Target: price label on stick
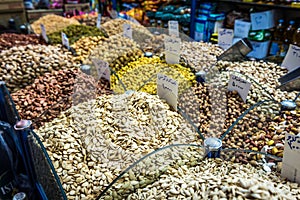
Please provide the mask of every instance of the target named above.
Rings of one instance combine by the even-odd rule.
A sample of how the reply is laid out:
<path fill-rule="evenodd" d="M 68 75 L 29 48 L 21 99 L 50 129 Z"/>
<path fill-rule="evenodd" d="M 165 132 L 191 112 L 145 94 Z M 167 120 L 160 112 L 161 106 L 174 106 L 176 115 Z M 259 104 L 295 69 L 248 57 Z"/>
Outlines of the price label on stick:
<path fill-rule="evenodd" d="M 177 107 L 178 91 L 178 82 L 175 80 L 163 74 L 157 74 L 157 93 L 159 97 L 166 100 L 168 104 L 172 107 L 177 111 Z"/>
<path fill-rule="evenodd" d="M 288 69 L 290 71 L 291 71 L 299 67 L 300 67 L 300 47 L 299 47 L 295 45 L 290 45 L 287 53 L 283 61 L 281 66 Z"/>
<path fill-rule="evenodd" d="M 220 28 L 218 31 L 218 44 L 221 48 L 225 50 L 229 48 L 232 45 L 234 33 L 232 29 L 226 29 Z"/>
<path fill-rule="evenodd" d="M 112 18 L 112 19 L 116 19 L 118 16 L 118 12 L 115 10 L 111 10 L 110 14 Z"/>
<path fill-rule="evenodd" d="M 179 28 L 178 21 L 168 21 L 168 25 L 169 35 L 172 36 L 172 35 L 178 37 L 179 37 Z"/>
<path fill-rule="evenodd" d="M 99 81 L 102 77 L 109 81 L 110 81 L 110 73 L 109 64 L 106 62 L 102 60 L 94 58 L 92 58 L 92 61 L 93 63 L 96 68 L 98 76 Z"/>
<path fill-rule="evenodd" d="M 164 38 L 165 52 L 166 62 L 169 64 L 178 64 L 179 62 L 180 56 L 181 40 L 182 39 L 169 36 L 165 36 Z"/>
<path fill-rule="evenodd" d="M 96 26 L 99 30 L 101 26 L 101 15 L 99 12 L 97 19 L 97 24 Z"/>
<path fill-rule="evenodd" d="M 237 91 L 243 100 L 245 102 L 246 102 L 247 96 L 249 92 L 251 87 L 251 83 L 239 77 L 234 75 L 230 75 L 230 79 L 228 85 L 228 90 L 231 91 Z"/>
<path fill-rule="evenodd" d="M 70 49 L 69 42 L 69 41 L 65 33 L 61 32 L 62 36 L 62 42 L 63 46 L 67 47 L 67 49 Z"/>
<path fill-rule="evenodd" d="M 285 138 L 283 161 L 282 167 L 281 176 L 286 178 L 294 182 L 300 183 L 300 136 L 293 135 L 288 133 L 286 133 Z"/>
<path fill-rule="evenodd" d="M 126 37 L 132 39 L 132 29 L 130 24 L 123 24 L 123 33 L 124 37 Z"/>
<path fill-rule="evenodd" d="M 46 42 L 47 44 L 49 42 L 46 32 L 45 26 L 42 24 L 40 24 L 41 29 L 42 33 L 42 36 L 43 38 Z"/>

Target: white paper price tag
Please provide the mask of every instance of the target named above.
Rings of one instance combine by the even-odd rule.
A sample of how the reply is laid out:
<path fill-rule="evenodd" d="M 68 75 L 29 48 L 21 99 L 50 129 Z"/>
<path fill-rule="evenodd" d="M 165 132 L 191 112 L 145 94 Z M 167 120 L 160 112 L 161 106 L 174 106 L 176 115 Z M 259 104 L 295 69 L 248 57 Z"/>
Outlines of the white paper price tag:
<path fill-rule="evenodd" d="M 281 172 L 282 177 L 284 177 L 294 182 L 300 183 L 300 136 L 293 135 L 288 133 L 286 133 L 285 138 L 284 152 L 283 159 L 282 171 Z"/>
<path fill-rule="evenodd" d="M 281 66 L 288 69 L 290 71 L 291 71 L 299 67 L 300 67 L 300 47 L 299 47 L 295 45 L 290 45 L 287 53 L 283 61 Z"/>
<path fill-rule="evenodd" d="M 140 24 L 135 18 L 128 16 L 128 20 L 136 24 L 139 24 L 140 26 Z"/>
<path fill-rule="evenodd" d="M 116 19 L 118 16 L 118 12 L 115 10 L 111 10 L 110 14 L 113 19 Z"/>
<path fill-rule="evenodd" d="M 101 26 L 101 14 L 99 13 L 97 18 L 97 22 L 96 26 L 99 30 Z"/>
<path fill-rule="evenodd" d="M 130 25 L 131 24 L 123 24 L 123 36 L 128 38 L 132 39 L 132 29 Z"/>
<path fill-rule="evenodd" d="M 252 13 L 250 14 L 251 20 L 252 30 L 256 30 L 269 29 L 275 26 L 274 21 L 274 12 L 273 10 L 269 10 L 269 11 L 260 12 Z"/>
<path fill-rule="evenodd" d="M 179 28 L 178 21 L 168 21 L 168 27 L 169 35 L 172 36 L 172 35 L 178 37 L 179 37 Z"/>
<path fill-rule="evenodd" d="M 65 33 L 61 32 L 62 36 L 62 44 L 69 49 L 70 49 L 69 42 L 69 41 Z"/>
<path fill-rule="evenodd" d="M 228 29 L 220 28 L 218 30 L 218 44 L 221 48 L 225 50 L 227 49 L 232 45 L 233 39 L 234 34 L 232 29 Z"/>
<path fill-rule="evenodd" d="M 230 77 L 230 79 L 228 85 L 228 90 L 231 91 L 237 91 L 243 100 L 245 102 L 246 102 L 247 96 L 249 92 L 251 87 L 251 83 L 237 76 L 231 74 Z"/>
<path fill-rule="evenodd" d="M 181 40 L 182 39 L 169 36 L 166 35 L 164 38 L 165 52 L 166 62 L 169 64 L 178 64 L 179 62 L 180 56 Z"/>
<path fill-rule="evenodd" d="M 241 20 L 235 20 L 234 29 L 234 37 L 243 38 L 247 38 L 249 33 L 250 27 L 251 29 L 251 24 L 250 22 L 246 22 Z"/>
<path fill-rule="evenodd" d="M 165 75 L 161 74 L 157 74 L 157 93 L 159 97 L 166 100 L 168 104 L 172 107 L 177 111 L 177 107 L 178 89 L 178 82 L 175 80 Z"/>
<path fill-rule="evenodd" d="M 109 81 L 110 81 L 110 73 L 109 64 L 106 62 L 102 60 L 94 58 L 92 58 L 92 61 L 93 63 L 96 68 L 98 76 L 99 81 L 102 77 Z"/>
<path fill-rule="evenodd" d="M 40 24 L 41 29 L 42 33 L 42 36 L 43 38 L 46 42 L 47 44 L 49 42 L 46 32 L 45 26 L 42 24 Z"/>

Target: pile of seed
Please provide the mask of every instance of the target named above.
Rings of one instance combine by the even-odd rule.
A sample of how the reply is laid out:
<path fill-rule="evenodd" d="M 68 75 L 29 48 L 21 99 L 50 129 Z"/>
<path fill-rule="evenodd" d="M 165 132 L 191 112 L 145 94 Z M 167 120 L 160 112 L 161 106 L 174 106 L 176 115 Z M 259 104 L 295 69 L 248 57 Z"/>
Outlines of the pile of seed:
<path fill-rule="evenodd" d="M 97 21 L 98 15 L 86 15 L 88 16 L 81 18 L 83 19 L 78 19 L 83 25 L 92 26 L 92 27 L 96 27 L 97 23 Z M 101 19 L 101 25 L 111 20 L 111 18 L 102 16 Z"/>
<path fill-rule="evenodd" d="M 117 92 L 120 93 L 124 92 L 124 87 L 123 89 L 122 83 L 124 84 L 127 90 L 134 90 L 139 91 L 146 92 L 150 94 L 157 94 L 157 88 L 156 84 L 157 78 L 157 74 L 160 73 L 168 76 L 179 82 L 179 94 L 188 88 L 190 88 L 195 82 L 195 76 L 192 72 L 190 68 L 185 67 L 179 64 L 168 64 L 160 59 L 159 57 L 147 58 L 148 57 L 143 57 L 135 61 L 130 63 L 119 70 L 116 74 L 120 80 L 119 81 L 116 77 L 112 77 L 112 89 Z"/>
<path fill-rule="evenodd" d="M 98 46 L 94 48 L 91 52 L 89 58 L 83 63 L 86 64 L 92 64 L 91 61 L 92 58 L 95 58 L 108 62 L 110 67 L 115 71 L 117 71 L 127 64 L 128 63 L 136 60 L 140 57 L 141 57 L 143 53 L 142 52 L 139 48 L 139 46 L 137 43 L 130 39 L 119 35 L 115 35 L 100 41 L 99 40 Z"/>
<path fill-rule="evenodd" d="M 40 24 L 43 24 L 45 27 L 47 35 L 48 34 L 55 32 L 60 31 L 68 26 L 73 25 L 78 25 L 80 24 L 77 20 L 73 19 L 71 19 L 56 15 L 52 14 L 51 14 L 40 17 L 38 20 L 37 20 L 32 23 L 31 26 L 34 32 L 39 35 L 42 31 L 41 32 Z"/>
<path fill-rule="evenodd" d="M 103 24 L 101 27 L 105 29 L 105 30 L 109 36 L 114 35 L 122 35 L 124 31 L 123 29 L 123 25 L 126 24 L 130 24 L 130 25 L 132 29 L 132 34 L 133 40 L 138 41 L 143 41 L 147 38 L 152 37 L 152 35 L 148 29 L 142 25 L 136 24 L 128 20 L 120 19 L 122 18 L 118 18 L 109 21 Z"/>
<path fill-rule="evenodd" d="M 217 56 L 222 55 L 223 51 L 221 48 L 216 45 L 210 43 L 198 42 L 187 42 L 185 41 L 181 43 L 181 55 L 186 61 L 189 65 L 197 71 L 208 69 L 216 62 L 217 58 Z"/>
<path fill-rule="evenodd" d="M 23 34 L 5 33 L 4 33 L 0 35 L 0 52 L 8 49 L 15 46 L 22 46 L 30 44 L 46 44 L 44 40 L 40 37 L 32 34 L 28 35 Z"/>
<path fill-rule="evenodd" d="M 197 141 L 196 134 L 179 114 L 170 110 L 170 107 L 156 96 L 136 92 L 130 94 L 103 96 L 96 99 L 79 104 L 64 112 L 56 119 L 37 130 L 37 133 L 41 138 L 51 158 L 69 199 L 93 199 L 123 170 L 136 160 L 149 153 L 163 146 L 174 143 L 189 143 Z"/>
<path fill-rule="evenodd" d="M 83 37 L 76 41 L 71 47 L 73 47 L 76 52 L 77 56 L 76 55 L 76 60 L 83 62 L 87 59 L 91 51 L 98 46 L 101 42 L 101 41 L 105 40 L 105 37 L 101 36 L 89 36 L 87 37 L 83 36 Z"/>
<path fill-rule="evenodd" d="M 79 66 L 77 63 L 72 61 L 73 57 L 70 52 L 60 46 L 29 45 L 23 46 L 13 47 L 0 53 L 0 80 L 5 81 L 8 88 L 10 92 L 14 92 L 31 84 L 38 77 L 42 75 L 47 72 L 50 72 L 54 70 L 66 69 L 75 68 Z"/>
<path fill-rule="evenodd" d="M 95 27 L 86 26 L 82 25 L 71 25 L 59 31 L 54 32 L 48 35 L 48 37 L 51 43 L 54 44 L 61 44 L 62 42 L 61 37 L 62 39 L 61 32 L 65 33 L 69 40 L 69 44 L 71 45 L 82 37 L 85 36 L 104 36 L 105 34 L 104 32 L 99 29 Z"/>
<path fill-rule="evenodd" d="M 75 93 L 78 94 L 83 93 L 77 88 L 79 87 L 83 88 L 81 90 L 85 90 L 90 87 L 97 88 L 95 94 L 99 95 L 108 94 L 110 93 L 109 87 L 109 83 L 102 80 L 98 82 L 91 77 L 83 73 L 77 69 L 66 69 L 62 70 L 51 72 L 53 73 L 48 72 L 36 79 L 35 79 L 34 83 L 12 94 L 13 101 L 15 102 L 18 111 L 22 119 L 28 119 L 34 121 L 34 127 L 37 128 L 44 124 L 46 122 L 52 121 L 55 118 L 59 116 L 61 112 L 66 110 L 71 107 L 74 102 L 71 95 Z M 88 94 L 87 99 L 93 94 Z M 83 98 L 82 96 L 79 97 Z"/>
<path fill-rule="evenodd" d="M 123 175 L 121 179 L 116 183 L 112 187 L 101 199 L 109 200 L 112 199 L 200 199 L 300 199 L 300 187 L 297 183 L 293 183 L 283 180 L 273 173 L 267 173 L 260 169 L 255 168 L 250 165 L 243 165 L 227 161 L 207 159 L 202 160 L 202 156 L 198 151 L 185 149 L 186 151 L 180 152 L 181 156 L 177 156 L 175 151 L 173 163 L 169 162 L 156 164 L 155 163 L 159 158 L 163 160 L 167 157 L 162 155 L 143 161 L 127 173 Z M 171 151 L 165 153 L 173 153 Z M 143 166 L 145 170 L 140 167 Z"/>

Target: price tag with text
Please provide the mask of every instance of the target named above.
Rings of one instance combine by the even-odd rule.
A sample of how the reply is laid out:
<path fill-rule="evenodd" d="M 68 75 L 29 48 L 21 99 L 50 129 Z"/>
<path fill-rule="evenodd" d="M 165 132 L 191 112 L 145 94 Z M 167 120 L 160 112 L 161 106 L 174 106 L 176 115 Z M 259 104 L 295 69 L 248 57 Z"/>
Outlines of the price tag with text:
<path fill-rule="evenodd" d="M 118 16 L 118 12 L 115 10 L 111 10 L 110 14 L 112 18 L 112 19 L 116 19 Z"/>
<path fill-rule="evenodd" d="M 178 82 L 175 80 L 165 75 L 161 74 L 157 74 L 157 93 L 159 97 L 166 100 L 168 104 L 172 107 L 177 111 L 177 107 L 178 89 Z"/>
<path fill-rule="evenodd" d="M 300 47 L 299 47 L 295 45 L 290 45 L 287 53 L 283 61 L 281 66 L 288 69 L 290 71 L 291 71 L 299 67 L 300 67 Z"/>
<path fill-rule="evenodd" d="M 251 29 L 251 24 L 250 22 L 246 22 L 242 20 L 235 20 L 234 29 L 234 37 L 243 38 L 247 38 L 249 33 L 250 27 Z"/>
<path fill-rule="evenodd" d="M 230 79 L 228 85 L 228 90 L 231 91 L 237 91 L 243 100 L 245 102 L 246 102 L 247 96 L 249 92 L 251 87 L 251 83 L 237 76 L 231 74 L 230 77 Z"/>
<path fill-rule="evenodd" d="M 181 39 L 179 38 L 169 36 L 165 35 L 164 39 L 165 51 L 166 62 L 169 64 L 178 64 L 179 62 L 180 57 Z"/>
<path fill-rule="evenodd" d="M 132 39 L 132 29 L 130 24 L 123 24 L 123 36 L 128 38 Z"/>
<path fill-rule="evenodd" d="M 178 21 L 168 21 L 168 25 L 169 35 L 172 36 L 172 35 L 178 37 L 179 37 L 179 28 Z"/>
<path fill-rule="evenodd" d="M 109 81 L 110 81 L 110 73 L 109 64 L 106 62 L 102 60 L 94 58 L 92 58 L 92 61 L 93 63 L 96 68 L 98 76 L 99 81 L 102 77 Z"/>
<path fill-rule="evenodd" d="M 140 26 L 140 24 L 135 18 L 128 16 L 128 20 L 136 24 L 139 24 Z"/>
<path fill-rule="evenodd" d="M 99 30 L 101 26 L 101 14 L 99 13 L 97 18 L 97 22 L 96 26 Z"/>
<path fill-rule="evenodd" d="M 218 44 L 221 48 L 225 50 L 229 48 L 229 46 L 230 48 L 233 42 L 233 39 L 234 33 L 232 29 L 229 29 L 219 28 L 218 33 Z"/>
<path fill-rule="evenodd" d="M 40 24 L 41 29 L 42 33 L 42 36 L 43 38 L 46 42 L 47 44 L 49 42 L 46 32 L 45 26 L 42 24 Z"/>
<path fill-rule="evenodd" d="M 274 11 L 272 10 L 268 10 L 270 11 L 266 11 L 253 13 L 250 14 L 251 22 L 251 28 L 252 30 L 256 30 L 269 29 L 275 26 L 274 19 Z"/>
<path fill-rule="evenodd" d="M 300 183 L 300 136 L 294 135 L 287 133 L 286 132 L 285 139 L 284 151 L 282 167 L 281 176 L 290 180 L 291 181 L 295 182 Z"/>
<path fill-rule="evenodd" d="M 69 42 L 69 41 L 65 33 L 61 32 L 62 38 L 62 42 L 63 46 L 68 47 L 66 48 L 70 49 Z"/>

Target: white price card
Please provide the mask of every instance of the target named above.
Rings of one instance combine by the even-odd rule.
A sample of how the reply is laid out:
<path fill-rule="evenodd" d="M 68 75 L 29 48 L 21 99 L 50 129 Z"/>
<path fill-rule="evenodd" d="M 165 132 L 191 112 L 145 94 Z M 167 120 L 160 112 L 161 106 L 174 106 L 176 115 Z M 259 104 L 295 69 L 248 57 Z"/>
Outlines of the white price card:
<path fill-rule="evenodd" d="M 40 24 L 41 29 L 42 33 L 42 36 L 43 38 L 46 42 L 47 44 L 49 42 L 46 32 L 45 26 L 42 24 Z"/>
<path fill-rule="evenodd" d="M 172 36 L 172 35 L 178 37 L 179 37 L 179 26 L 178 21 L 168 21 L 168 27 L 169 35 Z"/>
<path fill-rule="evenodd" d="M 92 58 L 92 61 L 94 65 L 96 68 L 98 76 L 99 81 L 102 77 L 109 81 L 110 81 L 110 71 L 109 64 L 106 62 L 102 60 L 96 58 Z"/>
<path fill-rule="evenodd" d="M 102 17 L 100 13 L 99 13 L 97 18 L 97 22 L 96 26 L 99 30 L 101 26 L 101 17 Z"/>
<path fill-rule="evenodd" d="M 181 39 L 165 35 L 164 39 L 165 51 L 166 62 L 169 64 L 178 64 L 179 62 L 180 57 Z"/>
<path fill-rule="evenodd" d="M 166 100 L 168 104 L 172 107 L 177 111 L 177 107 L 178 89 L 178 82 L 175 80 L 163 74 L 157 74 L 157 93 L 159 97 Z"/>
<path fill-rule="evenodd" d="M 123 24 L 123 36 L 128 38 L 132 39 L 132 29 L 130 24 Z"/>
<path fill-rule="evenodd" d="M 249 92 L 251 87 L 251 83 L 237 76 L 231 74 L 230 77 L 230 79 L 228 85 L 228 90 L 231 91 L 237 91 L 243 100 L 245 102 L 246 102 L 247 96 Z"/>
<path fill-rule="evenodd" d="M 300 67 L 300 47 L 299 47 L 295 45 L 290 45 L 287 53 L 283 61 L 281 66 L 288 69 L 290 71 L 291 71 L 299 67 Z"/>
<path fill-rule="evenodd" d="M 225 50 L 229 48 L 229 46 L 230 48 L 233 42 L 233 39 L 234 33 L 232 29 L 228 29 L 220 28 L 218 30 L 218 44 L 221 48 Z"/>
<path fill-rule="evenodd" d="M 62 38 L 62 44 L 69 49 L 70 49 L 69 42 L 69 41 L 65 33 L 61 32 Z"/>
<path fill-rule="evenodd" d="M 260 12 L 252 13 L 250 14 L 251 22 L 251 28 L 252 30 L 256 30 L 269 29 L 274 27 L 275 26 L 274 19 L 274 12 L 273 10 L 269 10 L 269 11 Z"/>
<path fill-rule="evenodd" d="M 300 135 L 294 135 L 287 133 L 286 132 L 285 139 L 283 162 L 282 167 L 281 176 L 286 178 L 294 182 L 300 183 Z"/>
<path fill-rule="evenodd" d="M 115 10 L 111 10 L 110 14 L 112 18 L 112 19 L 116 19 L 118 16 L 118 12 Z"/>
<path fill-rule="evenodd" d="M 135 18 L 128 16 L 128 20 L 136 24 L 139 24 L 140 26 L 140 24 Z"/>
<path fill-rule="evenodd" d="M 251 23 L 249 22 L 248 22 L 241 20 L 235 20 L 234 29 L 234 37 L 241 38 L 247 38 L 249 33 L 249 31 L 251 27 Z"/>

